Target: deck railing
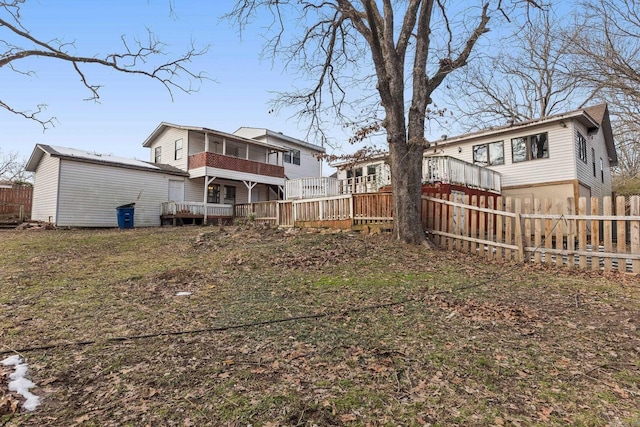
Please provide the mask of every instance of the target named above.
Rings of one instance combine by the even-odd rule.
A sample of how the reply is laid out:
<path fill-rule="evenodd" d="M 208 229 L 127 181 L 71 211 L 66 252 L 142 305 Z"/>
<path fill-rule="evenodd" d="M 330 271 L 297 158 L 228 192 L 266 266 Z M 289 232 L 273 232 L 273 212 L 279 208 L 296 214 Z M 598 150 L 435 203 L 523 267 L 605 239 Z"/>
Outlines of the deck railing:
<path fill-rule="evenodd" d="M 163 216 L 170 215 L 180 215 L 185 216 L 189 215 L 196 216 L 204 216 L 205 212 L 205 204 L 196 202 L 172 202 L 163 202 L 161 208 L 161 212 Z M 209 217 L 233 217 L 234 209 L 233 205 L 217 204 L 212 204 L 206 203 L 206 215 Z"/>
<path fill-rule="evenodd" d="M 377 192 L 379 188 L 386 185 L 390 185 L 390 182 L 384 182 L 375 174 L 359 176 L 339 180 L 339 194 L 350 194 L 373 193 Z"/>
<path fill-rule="evenodd" d="M 440 156 L 438 157 L 429 157 L 424 159 L 423 168 L 423 181 L 426 183 L 432 183 L 439 182 L 449 184 L 457 184 L 473 188 L 477 188 L 497 193 L 501 193 L 501 175 L 496 171 L 466 162 L 462 160 L 447 156 Z"/>
<path fill-rule="evenodd" d="M 340 184 L 338 179 L 327 177 L 308 177 L 310 178 L 289 179 L 285 184 L 285 194 L 287 200 L 318 198 L 335 196 L 341 194 L 339 191 Z"/>

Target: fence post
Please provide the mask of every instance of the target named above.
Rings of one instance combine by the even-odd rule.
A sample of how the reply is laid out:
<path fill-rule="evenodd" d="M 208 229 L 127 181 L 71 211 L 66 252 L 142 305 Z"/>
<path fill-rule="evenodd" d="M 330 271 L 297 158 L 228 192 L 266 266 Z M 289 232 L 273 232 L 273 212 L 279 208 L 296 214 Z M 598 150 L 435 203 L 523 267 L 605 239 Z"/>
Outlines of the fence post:
<path fill-rule="evenodd" d="M 524 249 L 522 221 L 521 215 L 522 211 L 521 199 L 517 198 L 518 199 L 514 199 L 514 211 L 515 215 L 514 222 L 514 243 L 518 248 L 516 255 L 516 262 L 524 262 Z"/>
<path fill-rule="evenodd" d="M 640 254 L 640 221 L 631 221 L 630 226 L 631 254 Z M 640 216 L 640 196 L 632 196 L 630 200 L 630 216 Z M 640 273 L 640 260 L 634 259 L 632 262 L 632 271 L 636 274 Z"/>
<path fill-rule="evenodd" d="M 610 253 L 611 253 L 613 248 L 612 239 L 612 220 L 604 220 L 603 231 L 604 251 Z M 606 216 L 612 216 L 612 201 L 611 197 L 607 196 L 603 198 L 603 214 Z M 612 267 L 612 259 L 608 257 L 604 257 L 604 271 L 611 271 Z"/>
<path fill-rule="evenodd" d="M 545 263 L 548 267 L 552 265 L 552 251 L 549 249 L 553 249 L 553 238 L 552 234 L 553 224 L 553 219 L 547 218 L 545 219 L 544 236 L 545 240 L 544 245 L 545 249 L 548 249 L 545 252 Z M 552 201 L 550 198 L 546 198 L 544 203 L 544 207 L 545 215 L 551 215 L 552 211 Z"/>
<path fill-rule="evenodd" d="M 600 257 L 597 255 L 599 251 L 600 241 L 600 220 L 591 220 L 591 250 L 596 256 L 591 256 L 591 270 L 600 270 Z M 599 215 L 599 199 L 596 197 L 591 197 L 591 214 L 594 218 Z"/>
<path fill-rule="evenodd" d="M 579 219 L 578 222 L 578 245 L 579 251 L 584 252 L 586 251 L 587 241 L 587 223 L 586 219 Z M 578 215 L 583 216 L 587 214 L 586 197 L 580 197 L 578 203 Z M 587 257 L 584 255 L 579 255 L 579 265 L 581 269 L 586 269 L 587 265 Z"/>
<path fill-rule="evenodd" d="M 617 221 L 617 253 L 627 253 L 626 234 L 626 222 L 624 219 L 626 207 L 626 202 L 624 196 L 618 196 L 616 199 L 616 215 L 623 218 Z M 626 272 L 626 259 L 623 257 L 618 258 L 618 272 Z"/>
<path fill-rule="evenodd" d="M 564 228 L 565 221 L 561 219 L 556 225 L 556 249 L 564 250 L 564 236 L 565 226 Z M 563 214 L 565 210 L 564 207 L 564 199 L 560 198 L 557 198 L 555 204 L 556 202 L 556 208 L 555 210 L 557 214 Z M 563 257 L 560 253 L 556 258 L 556 267 L 563 267 L 564 263 L 563 261 Z"/>

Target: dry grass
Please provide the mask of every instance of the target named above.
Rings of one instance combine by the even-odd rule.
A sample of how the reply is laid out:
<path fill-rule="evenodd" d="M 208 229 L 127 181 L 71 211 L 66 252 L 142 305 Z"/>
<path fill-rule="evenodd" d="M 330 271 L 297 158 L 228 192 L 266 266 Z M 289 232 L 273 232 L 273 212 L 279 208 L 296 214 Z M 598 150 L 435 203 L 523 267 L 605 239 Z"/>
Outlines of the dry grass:
<path fill-rule="evenodd" d="M 640 286 L 637 278 L 487 263 L 457 254 L 395 244 L 381 235 L 296 233 L 256 228 L 228 229 L 185 227 L 177 228 L 93 231 L 0 232 L 0 343 L 5 356 L 18 350 L 31 364 L 29 374 L 44 402 L 34 413 L 12 412 L 7 403 L 0 424 L 23 426 L 221 425 L 238 426 L 360 426 L 539 425 L 640 426 Z M 192 291 L 191 297 L 176 297 L 178 291 Z M 3 390 L 0 400 L 16 399 Z"/>

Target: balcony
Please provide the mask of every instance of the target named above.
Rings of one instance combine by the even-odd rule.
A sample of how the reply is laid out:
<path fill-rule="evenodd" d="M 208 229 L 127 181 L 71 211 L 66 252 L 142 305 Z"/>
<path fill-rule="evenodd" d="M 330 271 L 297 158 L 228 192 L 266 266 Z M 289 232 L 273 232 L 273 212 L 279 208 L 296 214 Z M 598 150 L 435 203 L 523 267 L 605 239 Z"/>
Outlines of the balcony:
<path fill-rule="evenodd" d="M 188 169 L 190 170 L 207 167 L 223 170 L 238 172 L 244 174 L 250 174 L 284 179 L 285 176 L 284 167 L 273 164 L 264 163 L 210 152 L 203 152 L 192 155 L 188 157 Z"/>
<path fill-rule="evenodd" d="M 424 159 L 423 164 L 423 183 L 428 183 L 430 184 L 438 182 L 446 184 L 455 184 L 471 188 L 476 188 L 487 191 L 497 193 L 501 193 L 501 174 L 490 169 L 476 165 L 452 157 L 444 156 L 439 157 L 429 157 Z"/>

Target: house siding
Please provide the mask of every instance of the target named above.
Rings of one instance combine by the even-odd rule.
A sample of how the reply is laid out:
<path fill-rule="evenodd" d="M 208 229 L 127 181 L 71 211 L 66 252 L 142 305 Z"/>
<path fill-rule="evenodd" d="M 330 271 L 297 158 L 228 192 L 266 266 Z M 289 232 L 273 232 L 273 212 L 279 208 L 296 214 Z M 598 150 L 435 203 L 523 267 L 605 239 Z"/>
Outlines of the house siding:
<path fill-rule="evenodd" d="M 115 166 L 99 165 L 63 159 L 60 163 L 59 200 L 57 226 L 82 227 L 118 227 L 116 206 L 135 202 L 134 226 L 139 227 L 160 225 L 160 217 L 161 203 L 168 199 L 168 182 L 170 178 L 175 179 L 172 175 L 131 169 Z"/>
<path fill-rule="evenodd" d="M 575 179 L 574 155 L 574 144 L 571 126 L 563 127 L 556 123 L 546 125 L 531 127 L 497 135 L 491 135 L 460 144 L 455 144 L 440 146 L 433 146 L 426 151 L 427 154 L 444 154 L 473 164 L 473 146 L 481 144 L 503 141 L 504 149 L 505 164 L 487 167 L 502 174 L 502 188 L 514 186 L 541 184 L 548 182 L 563 181 Z M 512 158 L 512 150 L 511 139 L 519 137 L 523 137 L 546 132 L 548 136 L 549 158 L 545 158 L 513 163 Z"/>
<path fill-rule="evenodd" d="M 166 128 L 150 147 L 150 162 L 155 163 L 155 151 L 156 147 L 161 147 L 161 158 L 159 163 L 173 166 L 186 171 L 188 162 L 188 156 L 190 153 L 189 134 L 186 130 L 175 128 Z M 175 160 L 175 142 L 181 138 L 183 142 L 183 150 L 181 159 Z"/>
<path fill-rule="evenodd" d="M 204 177 L 189 180 L 188 184 L 185 188 L 185 200 L 188 201 L 202 203 L 204 198 Z M 232 186 L 236 188 L 236 203 L 246 203 L 248 199 L 248 190 L 245 184 L 241 181 L 236 181 L 221 179 L 215 179 L 212 184 L 223 186 Z M 254 194 L 257 187 L 254 187 L 253 191 Z"/>
<path fill-rule="evenodd" d="M 31 218 L 32 220 L 56 223 L 57 217 L 58 184 L 60 165 L 60 159 L 52 157 L 48 154 L 44 154 L 36 169 L 33 193 L 33 200 Z"/>
<path fill-rule="evenodd" d="M 602 130 L 600 130 L 596 133 L 589 134 L 586 128 L 576 122 L 574 133 L 576 142 L 574 143 L 577 169 L 577 178 L 582 186 L 587 186 L 590 190 L 591 196 L 600 198 L 613 195 L 610 190 L 611 186 L 611 173 L 608 155 L 604 141 Z M 578 131 L 586 138 L 587 146 L 587 161 L 586 163 L 579 159 L 578 155 L 577 136 Z M 600 171 L 600 159 L 602 159 L 604 164 L 604 183 Z M 596 166 L 596 172 L 594 177 L 593 170 L 593 165 L 594 161 Z"/>

